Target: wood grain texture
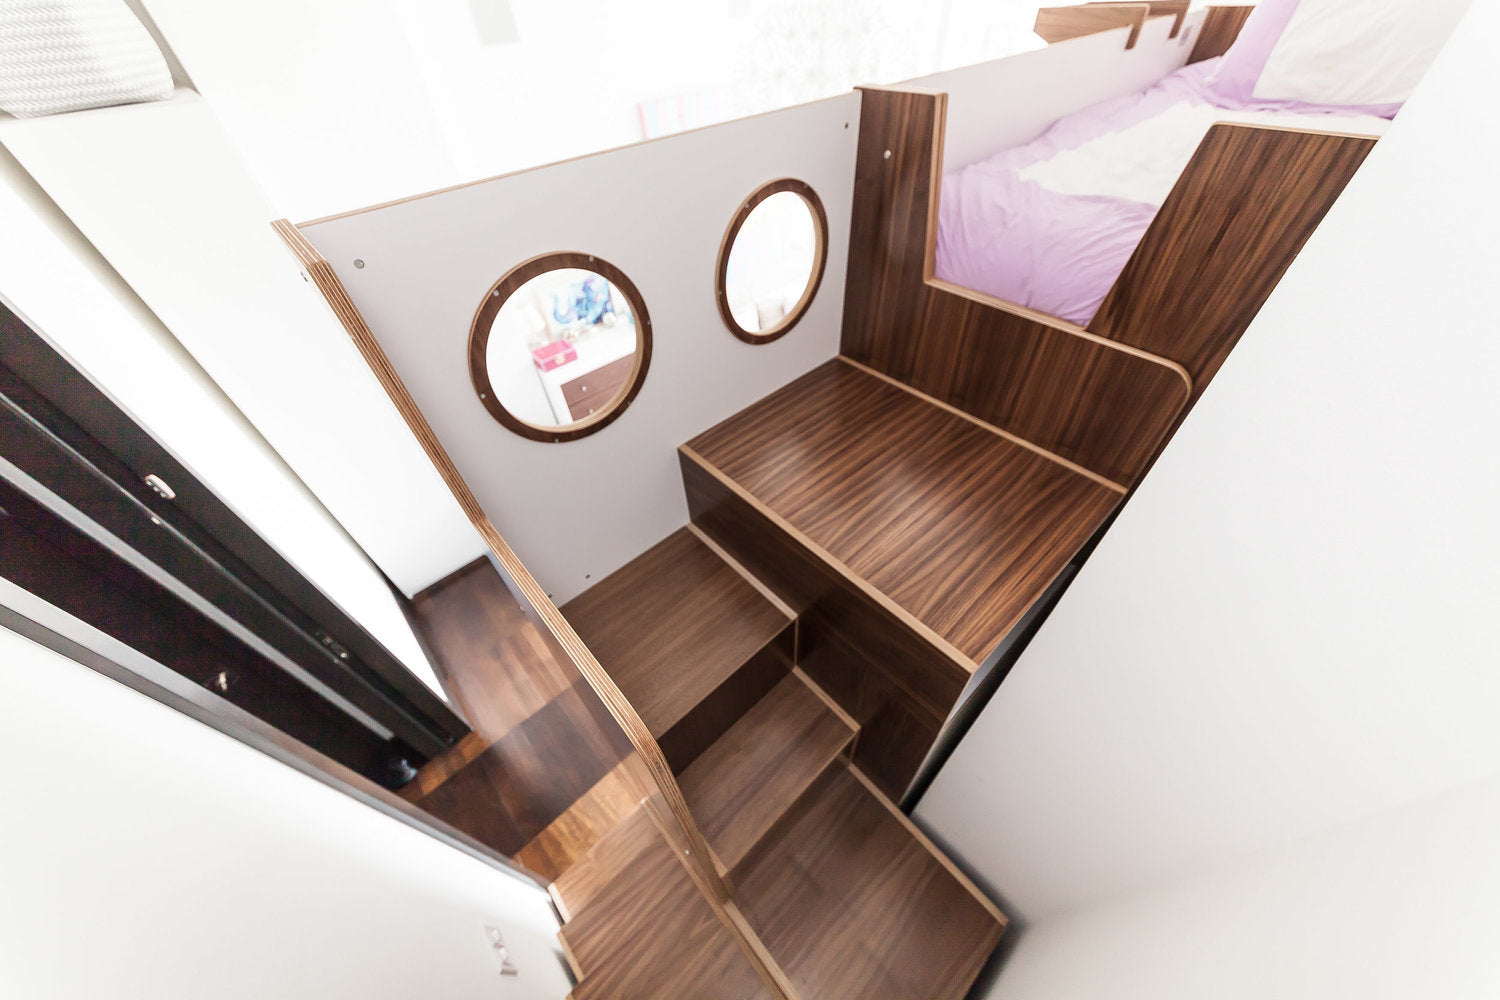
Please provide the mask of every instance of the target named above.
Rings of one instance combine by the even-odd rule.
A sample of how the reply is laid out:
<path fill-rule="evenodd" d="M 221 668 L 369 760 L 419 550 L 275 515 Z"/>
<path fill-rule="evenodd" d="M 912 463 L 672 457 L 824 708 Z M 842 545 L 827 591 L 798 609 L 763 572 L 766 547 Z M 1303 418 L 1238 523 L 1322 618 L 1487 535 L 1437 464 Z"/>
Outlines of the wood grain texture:
<path fill-rule="evenodd" d="M 615 870 L 608 879 L 600 883 L 560 933 L 585 975 L 573 996 L 618 998 L 690 996 L 728 1000 L 772 997 L 770 992 L 722 919 L 699 890 L 645 809 L 640 809 L 610 839 L 621 838 L 608 849 Z"/>
<path fill-rule="evenodd" d="M 1061 42 L 1102 31 L 1125 27 L 1130 29 L 1125 48 L 1133 49 L 1138 41 L 1140 30 L 1151 11 L 1151 3 L 1102 3 L 1039 8 L 1034 26 L 1035 33 L 1050 44 Z"/>
<path fill-rule="evenodd" d="M 1161 16 L 1170 16 L 1174 18 L 1173 24 L 1168 35 L 1169 40 L 1179 36 L 1187 15 L 1190 9 L 1192 0 L 1148 0 L 1147 4 L 1149 8 L 1148 19 Z M 1088 6 L 1122 6 L 1117 2 L 1092 2 Z"/>
<path fill-rule="evenodd" d="M 494 419 L 513 432 L 529 439 L 544 442 L 571 441 L 598 432 L 618 418 L 634 399 L 644 382 L 650 363 L 653 343 L 650 317 L 640 292 L 624 272 L 609 262 L 595 256 L 576 252 L 553 252 L 535 257 L 523 262 L 501 276 L 478 304 L 468 338 L 468 361 L 471 379 L 476 395 Z M 527 282 L 548 272 L 563 268 L 574 268 L 594 272 L 607 279 L 626 298 L 635 321 L 637 344 L 628 372 L 620 381 L 624 389 L 580 420 L 566 426 L 538 426 L 522 420 L 507 409 L 496 394 L 488 372 L 488 342 L 496 316 L 513 294 Z"/>
<path fill-rule="evenodd" d="M 1190 381 L 1181 366 L 1035 312 L 932 279 L 946 97 L 927 93 L 866 89 L 863 95 L 841 353 L 1116 483 L 1131 486 L 1189 399 Z"/>
<path fill-rule="evenodd" d="M 800 180 L 792 178 L 782 178 L 767 183 L 756 189 L 741 205 L 732 219 L 721 241 L 716 263 L 715 278 L 716 301 L 721 316 L 729 330 L 736 338 L 751 344 L 768 344 L 789 332 L 803 316 L 819 289 L 826 266 L 828 243 L 828 229 L 827 216 L 821 200 L 811 186 Z M 773 195 L 782 192 L 796 193 L 806 204 L 813 219 L 815 239 L 813 268 L 803 293 L 782 319 L 766 330 L 748 331 L 741 327 L 730 310 L 727 287 L 728 266 L 734 243 L 745 221 L 759 204 Z"/>
<path fill-rule="evenodd" d="M 710 861 L 710 851 L 694 821 L 664 754 L 632 705 L 489 520 L 326 259 L 285 219 L 271 224 L 333 310 L 462 509 L 489 548 L 508 589 L 582 675 L 635 748 L 681 834 L 692 849 L 693 862 L 722 898 L 729 893 Z"/>
<path fill-rule="evenodd" d="M 684 794 L 716 856 L 732 872 L 833 761 L 854 742 L 855 732 L 798 677 L 787 676 L 690 766 L 680 778 Z"/>
<path fill-rule="evenodd" d="M 514 854 L 514 860 L 547 879 L 554 880 L 566 871 L 604 836 L 635 809 L 642 789 L 642 781 L 632 770 L 641 766 L 633 754 L 620 763 Z"/>
<path fill-rule="evenodd" d="M 695 438 L 687 447 L 804 535 L 857 578 L 867 582 L 977 665 L 982 661 L 1113 508 L 1120 495 L 1058 463 L 999 437 L 837 359 L 825 364 Z"/>
<path fill-rule="evenodd" d="M 1093 332 L 1175 360 L 1190 371 L 1197 396 L 1209 382 L 1306 241 L 1375 144 L 1372 138 L 1222 123 L 1211 128 L 1090 325 Z"/>
<path fill-rule="evenodd" d="M 562 610 L 633 704 L 676 771 L 684 768 L 792 669 L 792 621 L 686 529 L 680 529 L 564 606 Z"/>
<path fill-rule="evenodd" d="M 513 856 L 584 796 L 630 752 L 631 747 L 591 689 L 581 679 L 415 801 L 423 809 L 504 854 Z"/>
<path fill-rule="evenodd" d="M 918 997 L 934 1000 L 963 997 L 1004 931 L 1004 920 L 995 918 L 992 903 L 982 902 L 858 780 L 842 768 L 834 768 L 805 799 L 806 808 L 771 849 L 757 857 L 740 884 L 736 900 L 748 921 L 801 995 L 808 997 Z"/>
<path fill-rule="evenodd" d="M 1189 64 L 1198 62 L 1225 54 L 1237 38 L 1246 21 L 1254 9 L 1253 5 L 1239 6 L 1209 6 L 1206 10 L 1194 47 L 1188 59 Z"/>

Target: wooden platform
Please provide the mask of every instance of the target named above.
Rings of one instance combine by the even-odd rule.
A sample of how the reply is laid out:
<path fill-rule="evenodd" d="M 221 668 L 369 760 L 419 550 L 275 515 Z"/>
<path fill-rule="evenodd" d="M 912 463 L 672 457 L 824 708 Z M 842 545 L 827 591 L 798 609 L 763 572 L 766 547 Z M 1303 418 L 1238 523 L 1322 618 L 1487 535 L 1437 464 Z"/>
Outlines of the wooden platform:
<path fill-rule="evenodd" d="M 912 829 L 846 768 L 831 770 L 807 797 L 808 806 L 767 850 L 754 859 L 739 883 L 735 898 L 750 926 L 803 998 L 866 997 L 961 1000 L 1004 931 L 1005 921 L 915 835 Z"/>
<path fill-rule="evenodd" d="M 785 676 L 793 663 L 794 622 L 685 528 L 679 530 L 563 607 L 563 613 L 634 706 L 676 771 L 681 771 Z"/>
<path fill-rule="evenodd" d="M 1091 478 L 841 360 L 833 360 L 691 441 L 686 447 L 799 532 L 831 560 L 888 597 L 972 663 L 980 663 L 1113 508 L 1120 494 Z"/>

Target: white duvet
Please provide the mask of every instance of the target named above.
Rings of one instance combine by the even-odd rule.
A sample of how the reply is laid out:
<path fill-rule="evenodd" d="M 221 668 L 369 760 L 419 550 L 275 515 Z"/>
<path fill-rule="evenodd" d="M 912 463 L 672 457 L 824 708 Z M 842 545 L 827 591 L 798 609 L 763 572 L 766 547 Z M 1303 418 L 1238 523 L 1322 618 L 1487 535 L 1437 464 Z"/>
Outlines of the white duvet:
<path fill-rule="evenodd" d="M 1389 120 L 1371 115 L 1304 114 L 1284 111 L 1232 111 L 1206 104 L 1183 101 L 1140 123 L 1093 139 L 1021 170 L 1018 176 L 1062 195 L 1114 197 L 1160 207 L 1209 129 L 1219 121 L 1379 136 L 1390 126 Z"/>

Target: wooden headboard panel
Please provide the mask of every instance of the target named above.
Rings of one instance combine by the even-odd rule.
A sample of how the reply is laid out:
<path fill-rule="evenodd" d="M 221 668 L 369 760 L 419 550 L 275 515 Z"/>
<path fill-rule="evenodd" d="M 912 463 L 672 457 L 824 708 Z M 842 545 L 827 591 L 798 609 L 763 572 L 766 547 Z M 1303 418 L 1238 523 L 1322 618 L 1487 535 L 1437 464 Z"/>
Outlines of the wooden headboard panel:
<path fill-rule="evenodd" d="M 1216 125 L 1193 158 L 1088 329 L 932 278 L 946 97 L 939 93 L 870 88 L 863 90 L 841 353 L 1125 487 L 1133 485 L 1243 332 L 1373 144 L 1374 139 L 1243 125 Z"/>

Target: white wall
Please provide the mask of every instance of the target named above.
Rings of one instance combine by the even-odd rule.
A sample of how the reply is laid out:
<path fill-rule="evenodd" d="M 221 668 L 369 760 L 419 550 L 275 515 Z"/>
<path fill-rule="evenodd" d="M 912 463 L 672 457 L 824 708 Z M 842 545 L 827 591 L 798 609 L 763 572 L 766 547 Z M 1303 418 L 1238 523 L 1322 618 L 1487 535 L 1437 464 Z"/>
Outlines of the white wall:
<path fill-rule="evenodd" d="M 0 241 L 0 298 L 25 319 L 310 580 L 438 694 L 442 688 L 385 581 L 363 551 L 210 378 L 9 155 L 0 150 L 0 225 L 7 237 Z"/>
<path fill-rule="evenodd" d="M 19 769 L 6 788 L 6 819 L 0 830 L 0 959 L 7 995 L 20 1000 L 263 998 L 318 1000 L 333 996 L 401 1000 L 417 997 L 534 1000 L 563 997 L 569 989 L 553 936 L 557 927 L 545 893 L 19 635 L 0 627 L 0 746 Z M 502 930 L 520 975 L 501 979 L 485 933 L 486 924 Z"/>
<path fill-rule="evenodd" d="M 1473 94 L 1493 92 L 1500 78 L 1493 50 L 1500 37 L 1500 5 L 1480 3 L 1299 257 L 1181 430 L 920 805 L 918 815 L 1025 918 L 1040 922 L 1122 892 L 1170 881 L 1500 771 L 1500 615 L 1500 534 L 1495 529 L 1500 341 L 1492 331 L 1500 204 L 1492 196 L 1496 133 L 1472 125 Z"/>
<path fill-rule="evenodd" d="M 483 546 L 334 316 L 269 225 L 276 215 L 206 102 L 188 90 L 169 101 L 88 111 L 39 119 L 0 121 L 0 140 L 52 198 L 388 576 L 409 595 L 478 556 Z"/>
<path fill-rule="evenodd" d="M 305 235 L 326 256 L 488 516 L 559 604 L 685 523 L 687 513 L 675 448 L 691 437 L 838 353 L 860 97 L 852 94 L 498 179 L 306 227 Z M 594 253 L 620 268 L 639 289 L 652 325 L 653 351 L 644 386 L 627 411 L 601 432 L 573 442 L 539 443 L 514 434 L 489 417 L 471 384 L 466 345 L 474 313 L 496 279 L 520 262 L 547 251 Z M 784 176 L 800 178 L 816 189 L 829 215 L 828 266 L 820 289 L 804 319 L 782 339 L 761 347 L 745 344 L 727 331 L 715 304 L 714 271 L 720 241 L 739 204 L 764 182 Z"/>
<path fill-rule="evenodd" d="M 1405 805 L 1177 884 L 1118 899 L 1026 930 L 987 996 L 992 1000 L 1328 1000 L 1490 1000 L 1500 992 L 1500 857 L 1494 834 L 1500 827 L 1500 780 L 1492 779 Z"/>

